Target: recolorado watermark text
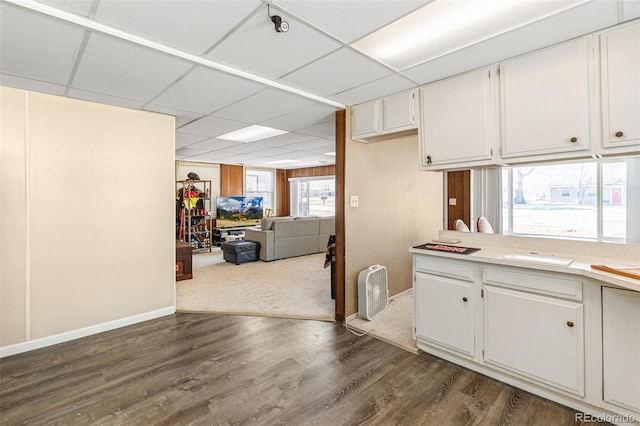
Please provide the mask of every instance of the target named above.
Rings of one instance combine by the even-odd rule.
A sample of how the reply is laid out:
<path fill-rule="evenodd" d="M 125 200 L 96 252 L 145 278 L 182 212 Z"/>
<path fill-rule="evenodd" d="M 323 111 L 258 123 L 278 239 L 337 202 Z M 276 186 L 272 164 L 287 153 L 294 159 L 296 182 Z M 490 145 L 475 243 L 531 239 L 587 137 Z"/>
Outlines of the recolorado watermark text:
<path fill-rule="evenodd" d="M 611 415 L 607 414 L 597 415 L 593 415 L 579 412 L 575 414 L 575 421 L 580 421 L 586 423 L 591 423 L 606 422 L 619 424 L 622 423 L 634 423 L 638 420 L 635 416 L 627 414 L 623 415 Z"/>

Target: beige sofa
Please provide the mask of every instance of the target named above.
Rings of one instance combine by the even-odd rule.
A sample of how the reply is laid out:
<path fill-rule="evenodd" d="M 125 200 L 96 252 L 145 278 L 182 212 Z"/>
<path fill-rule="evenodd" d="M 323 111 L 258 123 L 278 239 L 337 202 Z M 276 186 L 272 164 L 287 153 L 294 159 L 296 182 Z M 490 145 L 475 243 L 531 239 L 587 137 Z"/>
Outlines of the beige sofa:
<path fill-rule="evenodd" d="M 245 240 L 259 242 L 260 246 L 259 260 L 268 261 L 316 253 L 325 252 L 330 235 L 335 233 L 335 217 L 329 217 L 275 217 L 273 218 L 263 218 L 261 225 L 261 230 L 249 229 L 245 230 Z"/>

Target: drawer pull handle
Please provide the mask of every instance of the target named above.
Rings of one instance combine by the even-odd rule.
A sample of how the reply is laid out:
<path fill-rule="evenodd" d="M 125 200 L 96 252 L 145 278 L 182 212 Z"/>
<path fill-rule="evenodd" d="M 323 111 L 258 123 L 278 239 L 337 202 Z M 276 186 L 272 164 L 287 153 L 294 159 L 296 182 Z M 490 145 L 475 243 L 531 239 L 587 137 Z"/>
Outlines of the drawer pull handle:
<path fill-rule="evenodd" d="M 467 302 L 468 301 L 467 297 L 463 297 L 462 301 L 463 299 L 463 302 Z"/>
<path fill-rule="evenodd" d="M 621 137 L 625 134 L 621 131 L 617 131 L 615 134 L 616 137 Z"/>
<path fill-rule="evenodd" d="M 573 137 L 569 140 L 573 143 L 577 142 L 578 139 L 575 137 Z"/>
<path fill-rule="evenodd" d="M 574 323 L 572 321 L 568 321 L 567 324 L 567 326 L 572 327 L 574 327 Z"/>

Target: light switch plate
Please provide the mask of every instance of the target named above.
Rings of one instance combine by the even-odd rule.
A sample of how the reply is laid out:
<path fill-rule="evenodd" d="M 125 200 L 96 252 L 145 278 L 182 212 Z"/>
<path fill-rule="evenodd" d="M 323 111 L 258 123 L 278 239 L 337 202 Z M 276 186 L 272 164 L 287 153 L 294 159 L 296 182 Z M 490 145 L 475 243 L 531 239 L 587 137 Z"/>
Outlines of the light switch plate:
<path fill-rule="evenodd" d="M 351 195 L 350 200 L 350 207 L 358 207 L 359 201 L 359 197 L 356 195 Z"/>
<path fill-rule="evenodd" d="M 453 205 L 452 206 L 456 205 L 457 201 L 457 199 L 455 198 L 449 198 L 449 205 Z"/>

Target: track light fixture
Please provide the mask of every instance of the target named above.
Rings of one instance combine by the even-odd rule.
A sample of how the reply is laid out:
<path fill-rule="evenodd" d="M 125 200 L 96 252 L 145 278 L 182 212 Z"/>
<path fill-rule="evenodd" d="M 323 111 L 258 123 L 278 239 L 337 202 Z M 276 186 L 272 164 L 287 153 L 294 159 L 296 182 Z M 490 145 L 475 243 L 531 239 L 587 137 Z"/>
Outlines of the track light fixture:
<path fill-rule="evenodd" d="M 268 3 L 268 15 L 271 19 L 271 20 L 274 24 L 276 33 L 277 32 L 287 32 L 289 29 L 289 25 L 287 21 L 283 21 L 282 19 L 279 15 L 275 15 L 271 16 L 270 13 L 270 6 Z"/>

